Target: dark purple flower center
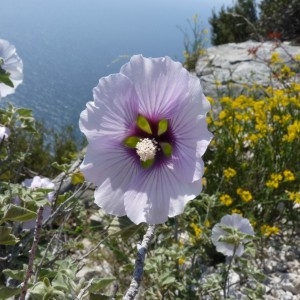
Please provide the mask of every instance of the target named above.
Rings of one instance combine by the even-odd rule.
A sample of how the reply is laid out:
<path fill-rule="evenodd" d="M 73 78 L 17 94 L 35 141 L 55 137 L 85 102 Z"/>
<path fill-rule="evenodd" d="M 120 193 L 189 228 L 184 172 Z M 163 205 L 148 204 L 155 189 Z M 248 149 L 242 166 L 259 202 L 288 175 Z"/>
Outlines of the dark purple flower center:
<path fill-rule="evenodd" d="M 169 121 L 165 119 L 159 120 L 148 119 L 140 114 L 136 120 L 130 136 L 125 139 L 124 143 L 128 148 L 132 154 L 137 157 L 137 159 L 141 161 L 142 166 L 146 168 L 152 166 L 154 163 L 157 164 L 164 162 L 167 159 L 171 157 L 173 149 L 175 143 L 175 139 L 170 126 Z M 150 140 L 156 149 L 154 158 L 143 162 L 142 156 L 138 153 L 144 145 L 149 145 Z M 153 150 L 151 146 L 145 149 L 146 152 L 149 148 Z"/>

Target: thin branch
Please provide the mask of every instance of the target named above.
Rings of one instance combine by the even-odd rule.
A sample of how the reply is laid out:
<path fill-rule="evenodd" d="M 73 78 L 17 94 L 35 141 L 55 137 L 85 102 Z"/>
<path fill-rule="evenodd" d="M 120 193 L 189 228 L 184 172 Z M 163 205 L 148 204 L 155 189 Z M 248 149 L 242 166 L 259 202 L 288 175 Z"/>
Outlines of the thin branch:
<path fill-rule="evenodd" d="M 26 295 L 27 291 L 27 285 L 29 280 L 33 273 L 33 265 L 37 248 L 40 237 L 41 227 L 42 229 L 43 211 L 44 209 L 41 205 L 38 210 L 36 224 L 34 232 L 34 237 L 31 249 L 28 263 L 28 267 L 26 273 L 24 281 L 22 284 L 21 294 L 19 300 L 25 300 Z"/>
<path fill-rule="evenodd" d="M 35 276 L 34 281 L 35 284 L 37 282 L 38 274 L 41 268 L 48 253 L 50 247 L 52 243 L 52 242 L 56 236 L 56 234 L 54 234 L 51 239 L 47 245 L 45 252 L 37 267 L 36 268 Z"/>
<path fill-rule="evenodd" d="M 135 263 L 135 267 L 132 280 L 129 289 L 128 289 L 126 294 L 123 298 L 123 300 L 134 300 L 134 299 L 138 292 L 142 279 L 144 267 L 144 262 L 146 253 L 150 243 L 154 235 L 155 225 L 149 225 L 149 226 L 145 235 L 144 235 L 142 243 L 137 245 L 137 257 Z"/>
<path fill-rule="evenodd" d="M 79 197 L 90 187 L 90 184 L 82 184 L 78 190 L 74 192 L 71 196 L 58 206 L 54 212 L 44 221 L 44 226 L 52 222 L 55 217 L 62 212 L 66 205 L 67 206 L 70 202 L 74 201 L 76 196 Z"/>
<path fill-rule="evenodd" d="M 260 35 L 256 27 L 249 19 L 242 15 L 241 14 L 228 12 L 227 14 L 232 16 L 235 17 L 239 17 L 241 18 L 253 29 L 254 33 L 257 37 L 260 42 L 264 42 L 264 38 Z"/>
<path fill-rule="evenodd" d="M 76 300 L 81 300 L 82 298 L 88 290 L 92 284 L 92 283 L 94 279 L 93 277 L 83 289 L 81 289 L 81 290 L 77 297 L 76 296 Z"/>

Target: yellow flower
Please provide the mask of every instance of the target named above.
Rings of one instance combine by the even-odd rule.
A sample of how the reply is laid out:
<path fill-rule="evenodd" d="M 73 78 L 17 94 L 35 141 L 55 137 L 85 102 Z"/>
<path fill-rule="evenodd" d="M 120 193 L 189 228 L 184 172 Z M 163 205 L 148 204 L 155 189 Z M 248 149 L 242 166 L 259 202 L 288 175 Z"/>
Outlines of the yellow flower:
<path fill-rule="evenodd" d="M 211 124 L 213 122 L 212 117 L 208 115 L 206 118 L 206 120 L 207 124 Z"/>
<path fill-rule="evenodd" d="M 209 228 L 211 225 L 210 221 L 207 219 L 206 219 L 204 223 L 204 226 L 207 228 Z"/>
<path fill-rule="evenodd" d="M 293 124 L 290 124 L 287 128 L 287 134 L 283 136 L 282 141 L 292 142 L 299 136 L 300 132 L 300 121 L 296 120 Z"/>
<path fill-rule="evenodd" d="M 202 186 L 205 187 L 207 186 L 207 181 L 205 177 L 202 177 Z"/>
<path fill-rule="evenodd" d="M 233 148 L 232 147 L 228 147 L 226 150 L 227 153 L 229 154 L 233 153 Z"/>
<path fill-rule="evenodd" d="M 289 196 L 289 200 L 294 201 L 296 203 L 300 204 L 300 192 L 291 192 L 287 191 L 287 192 Z"/>
<path fill-rule="evenodd" d="M 280 181 L 282 181 L 282 175 L 280 174 L 276 174 L 274 173 L 270 175 L 270 179 L 268 181 L 267 180 L 265 185 L 270 188 L 278 188 L 279 186 Z"/>
<path fill-rule="evenodd" d="M 229 180 L 235 176 L 236 176 L 237 172 L 232 168 L 228 168 L 224 170 L 223 173 L 226 180 Z"/>
<path fill-rule="evenodd" d="M 294 56 L 294 59 L 299 62 L 300 62 L 300 54 L 298 54 Z"/>
<path fill-rule="evenodd" d="M 280 231 L 280 229 L 279 228 L 275 226 L 264 225 L 262 226 L 261 227 L 261 233 L 266 236 L 269 237 L 269 236 L 278 234 Z"/>
<path fill-rule="evenodd" d="M 192 222 L 190 226 L 193 228 L 195 235 L 196 238 L 199 238 L 202 232 L 202 230 L 197 224 L 193 223 Z"/>
<path fill-rule="evenodd" d="M 227 194 L 223 194 L 225 195 L 221 195 L 220 198 L 219 197 L 221 203 L 226 206 L 230 206 L 231 205 L 233 201 L 231 197 Z"/>
<path fill-rule="evenodd" d="M 181 265 L 183 265 L 185 262 L 185 258 L 184 257 L 180 257 L 178 260 L 178 264 Z"/>
<path fill-rule="evenodd" d="M 296 179 L 293 173 L 289 170 L 284 170 L 283 173 L 285 182 L 286 181 L 294 181 Z"/>
<path fill-rule="evenodd" d="M 241 197 L 242 201 L 246 202 L 250 202 L 253 198 L 252 195 L 248 190 L 244 190 L 240 188 L 238 188 L 236 192 L 237 192 L 237 194 Z"/>
<path fill-rule="evenodd" d="M 221 120 L 226 118 L 227 114 L 228 113 L 224 110 L 222 110 L 219 114 L 219 119 Z"/>
<path fill-rule="evenodd" d="M 234 214 L 238 214 L 242 216 L 243 214 L 241 210 L 235 208 L 233 209 L 232 209 L 231 213 Z"/>
<path fill-rule="evenodd" d="M 226 97 L 222 97 L 220 100 L 220 103 L 227 104 L 231 104 L 233 100 L 234 99 L 232 99 L 229 97 L 225 96 Z"/>
<path fill-rule="evenodd" d="M 284 65 L 281 69 L 280 71 L 281 75 L 281 76 L 286 77 L 291 77 L 295 75 L 295 73 L 291 71 L 290 67 L 289 67 L 286 65 Z"/>
<path fill-rule="evenodd" d="M 258 143 L 263 137 L 262 134 L 256 134 L 252 133 L 246 138 L 248 138 L 248 142 L 249 140 L 253 146 L 254 145 Z"/>
<path fill-rule="evenodd" d="M 210 104 L 214 104 L 215 102 L 214 98 L 213 98 L 209 96 L 206 97 L 207 99 L 210 103 Z"/>
<path fill-rule="evenodd" d="M 273 52 L 271 55 L 270 61 L 272 64 L 281 63 L 282 63 L 282 59 L 280 58 L 280 54 L 276 52 Z"/>

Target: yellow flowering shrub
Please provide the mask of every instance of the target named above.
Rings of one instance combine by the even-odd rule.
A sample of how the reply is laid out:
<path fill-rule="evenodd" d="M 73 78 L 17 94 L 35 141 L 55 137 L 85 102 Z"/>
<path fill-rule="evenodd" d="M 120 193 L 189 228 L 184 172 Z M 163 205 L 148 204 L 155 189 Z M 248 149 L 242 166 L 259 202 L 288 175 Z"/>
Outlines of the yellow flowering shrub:
<path fill-rule="evenodd" d="M 210 208 L 213 218 L 218 221 L 225 213 L 243 212 L 243 216 L 252 220 L 256 225 L 257 230 L 266 236 L 278 233 L 276 228 L 265 224 L 274 224 L 284 218 L 296 222 L 299 218 L 294 203 L 300 203 L 299 189 L 300 183 L 300 165 L 298 156 L 300 152 L 300 84 L 292 80 L 295 73 L 295 68 L 284 66 L 278 53 L 273 53 L 270 60 L 270 64 L 274 77 L 282 82 L 281 88 L 276 88 L 271 85 L 265 88 L 257 86 L 255 91 L 250 89 L 244 94 L 233 97 L 225 96 L 219 99 L 210 100 L 211 103 L 218 103 L 217 110 L 213 108 L 207 117 L 209 121 L 209 128 L 214 134 L 214 138 L 204 158 L 211 163 L 206 164 L 205 178 L 208 181 L 204 191 L 210 195 L 218 194 L 218 200 L 215 204 L 216 209 Z"/>

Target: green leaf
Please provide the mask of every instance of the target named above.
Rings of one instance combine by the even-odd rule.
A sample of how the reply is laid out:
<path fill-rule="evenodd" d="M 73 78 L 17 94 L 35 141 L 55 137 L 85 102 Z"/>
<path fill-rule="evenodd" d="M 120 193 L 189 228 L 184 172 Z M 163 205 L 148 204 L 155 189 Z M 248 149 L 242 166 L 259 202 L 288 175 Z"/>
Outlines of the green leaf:
<path fill-rule="evenodd" d="M 128 217 L 124 216 L 122 217 L 115 217 L 112 221 L 109 227 L 108 231 L 108 235 L 111 236 L 118 236 L 122 235 L 122 238 L 126 239 L 133 235 L 134 234 L 140 229 L 142 225 L 137 225 L 132 222 Z"/>
<path fill-rule="evenodd" d="M 14 288 L 4 287 L 0 287 L 0 299 L 4 300 L 7 299 L 8 299 L 19 294 L 20 294 L 20 288 Z"/>
<path fill-rule="evenodd" d="M 152 134 L 152 131 L 150 125 L 148 121 L 144 116 L 140 115 L 137 118 L 137 125 L 140 129 L 149 134 Z"/>
<path fill-rule="evenodd" d="M 2 273 L 8 277 L 12 277 L 11 278 L 19 281 L 23 281 L 24 277 L 25 273 L 24 275 L 24 270 L 17 270 L 5 269 L 1 272 L 4 272 Z"/>
<path fill-rule="evenodd" d="M 158 126 L 158 134 L 157 132 L 158 136 L 159 136 L 166 132 L 168 128 L 168 120 L 164 119 L 163 119 L 159 121 Z"/>
<path fill-rule="evenodd" d="M 171 284 L 176 282 L 176 278 L 168 273 L 169 274 L 164 274 L 161 276 L 160 277 L 161 285 L 163 286 Z"/>
<path fill-rule="evenodd" d="M 58 170 L 62 172 L 68 173 L 70 166 L 69 164 L 60 164 L 56 162 L 52 163 L 52 166 Z"/>
<path fill-rule="evenodd" d="M 43 280 L 44 285 L 47 287 L 51 287 L 51 284 L 48 278 L 46 276 Z"/>
<path fill-rule="evenodd" d="M 30 293 L 34 300 L 35 299 L 54 299 L 48 297 L 51 296 L 54 289 L 50 286 L 49 287 L 44 283 L 46 282 L 38 282 L 30 289 Z"/>
<path fill-rule="evenodd" d="M 10 73 L 5 70 L 4 69 L 0 67 L 0 82 L 13 88 L 14 86 L 13 82 L 9 79 Z"/>
<path fill-rule="evenodd" d="M 111 298 L 112 297 L 104 294 L 97 294 L 99 293 L 95 294 L 91 293 L 89 296 L 89 300 L 110 300 Z"/>
<path fill-rule="evenodd" d="M 0 223 L 2 223 L 5 221 L 26 221 L 31 220 L 36 218 L 37 214 L 34 212 L 23 207 L 14 205 L 12 204 L 8 204 L 10 205 L 7 205 L 5 210 L 4 211 L 4 215 Z"/>
<path fill-rule="evenodd" d="M 124 143 L 127 147 L 132 148 L 136 148 L 136 144 L 140 141 L 140 138 L 136 136 L 131 136 L 127 137 L 124 141 Z"/>
<path fill-rule="evenodd" d="M 162 148 L 163 153 L 165 156 L 170 157 L 172 154 L 172 145 L 170 143 L 166 143 L 162 142 L 160 144 L 161 150 Z"/>
<path fill-rule="evenodd" d="M 106 277 L 96 280 L 94 280 L 89 288 L 89 291 L 92 293 L 98 292 L 100 290 L 105 288 L 115 281 L 117 279 L 114 277 Z"/>
<path fill-rule="evenodd" d="M 11 233 L 12 228 L 8 227 L 0 226 L 0 244 L 3 245 L 13 245 L 17 243 L 18 241 L 18 239 L 13 235 Z"/>
<path fill-rule="evenodd" d="M 31 118 L 33 117 L 32 115 L 32 111 L 31 109 L 23 108 L 18 108 L 17 110 L 18 114 L 22 117 L 29 118 L 27 117 Z"/>

